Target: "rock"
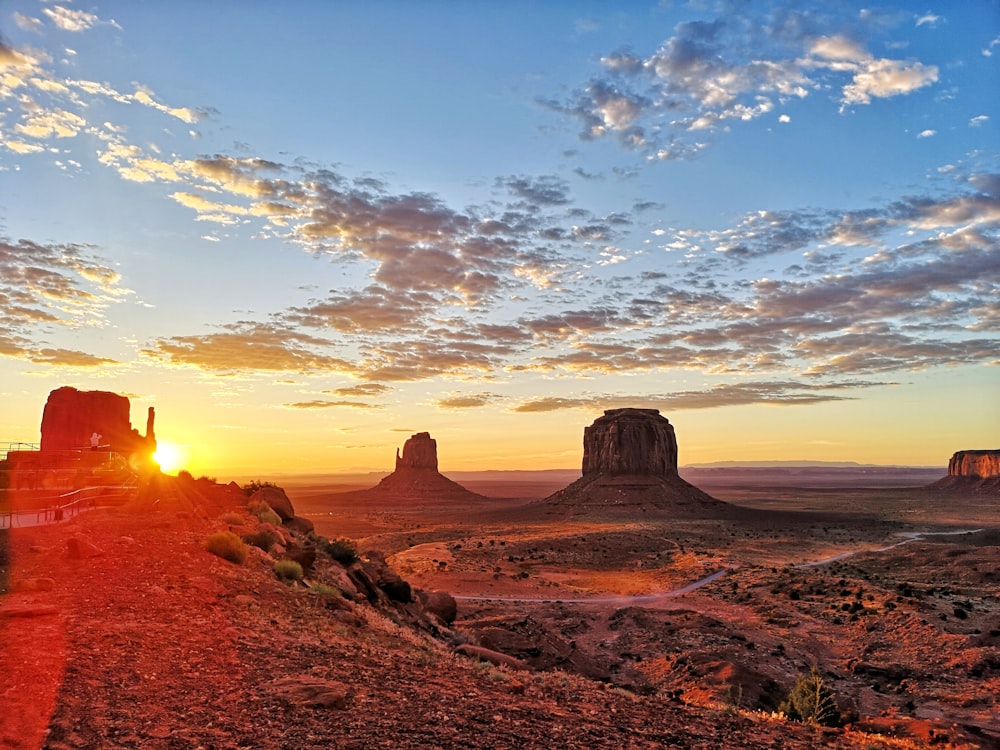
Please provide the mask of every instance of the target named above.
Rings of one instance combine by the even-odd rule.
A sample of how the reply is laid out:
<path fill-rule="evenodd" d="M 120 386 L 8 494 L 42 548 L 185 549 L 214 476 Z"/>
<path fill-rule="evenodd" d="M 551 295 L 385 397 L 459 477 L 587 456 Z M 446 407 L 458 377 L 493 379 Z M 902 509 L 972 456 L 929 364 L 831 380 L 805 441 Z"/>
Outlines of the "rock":
<path fill-rule="evenodd" d="M 505 666 L 512 669 L 522 671 L 528 671 L 530 668 L 522 661 L 514 657 L 483 647 L 466 644 L 462 644 L 455 648 L 455 652 L 467 656 L 491 663 L 497 666 Z"/>
<path fill-rule="evenodd" d="M 287 549 L 283 558 L 295 561 L 301 566 L 304 573 L 310 573 L 313 569 L 316 558 L 316 548 L 313 546 L 294 546 Z"/>
<path fill-rule="evenodd" d="M 25 579 L 19 582 L 14 587 L 14 591 L 24 592 L 47 591 L 52 591 L 55 586 L 55 580 L 47 577 Z"/>
<path fill-rule="evenodd" d="M 368 501 L 386 497 L 448 502 L 479 501 L 487 499 L 470 491 L 439 473 L 436 442 L 426 431 L 413 435 L 405 442 L 401 456 L 397 448 L 395 470 L 381 480 L 377 486 L 366 490 L 344 493 L 342 497 L 354 497 Z"/>
<path fill-rule="evenodd" d="M 412 435 L 404 444 L 401 457 L 397 450 L 396 463 L 396 470 L 402 469 L 431 469 L 436 471 L 438 467 L 436 442 L 427 431 Z"/>
<path fill-rule="evenodd" d="M 303 675 L 280 678 L 270 683 L 269 688 L 271 692 L 291 704 L 313 708 L 335 708 L 341 710 L 346 709 L 353 695 L 353 690 L 343 683 Z"/>
<path fill-rule="evenodd" d="M 608 513 L 636 518 L 666 513 L 672 516 L 715 517 L 729 513 L 732 507 L 716 499 L 680 478 L 677 472 L 678 448 L 673 426 L 654 409 L 622 408 L 607 411 L 584 431 L 584 453 L 581 479 L 533 505 L 533 510 L 575 514 Z"/>
<path fill-rule="evenodd" d="M 284 490 L 278 487 L 270 486 L 265 486 L 256 491 L 248 500 L 248 505 L 258 502 L 266 503 L 279 517 L 283 523 L 292 519 L 295 517 L 295 512 L 291 502 Z"/>
<path fill-rule="evenodd" d="M 59 610 L 55 605 L 35 604 L 15 604 L 0 606 L 0 620 L 7 618 L 29 618 L 49 616 L 59 614 Z"/>
<path fill-rule="evenodd" d="M 100 556 L 104 554 L 102 550 L 80 534 L 77 534 L 67 539 L 68 555 L 70 559 L 87 559 Z"/>
<path fill-rule="evenodd" d="M 303 517 L 296 516 L 282 523 L 282 525 L 288 530 L 300 535 L 306 535 L 314 531 L 314 523 L 310 520 Z"/>
<path fill-rule="evenodd" d="M 678 449 L 673 425 L 655 409 L 622 408 L 608 410 L 584 431 L 583 475 L 604 474 L 608 475 L 631 474 L 654 476 L 677 476 Z"/>
<path fill-rule="evenodd" d="M 436 591 L 430 592 L 418 591 L 418 597 L 425 611 L 437 617 L 446 625 L 451 625 L 457 619 L 457 603 L 454 597 L 450 593 L 443 591 Z"/>
<path fill-rule="evenodd" d="M 987 479 L 1000 477 L 1000 449 L 990 450 L 964 450 L 956 452 L 949 461 L 948 472 L 948 477 L 970 477 L 978 479 Z"/>
<path fill-rule="evenodd" d="M 127 456 L 140 451 L 150 458 L 155 450 L 155 436 L 153 432 L 153 414 L 151 408 L 147 422 L 147 434 L 143 436 L 133 429 L 130 422 L 130 403 L 128 398 L 114 393 L 101 391 L 80 391 L 71 387 L 61 387 L 51 392 L 44 407 L 41 426 L 41 452 L 75 450 L 92 447 L 91 437 L 96 434 L 102 450 L 110 450 Z"/>

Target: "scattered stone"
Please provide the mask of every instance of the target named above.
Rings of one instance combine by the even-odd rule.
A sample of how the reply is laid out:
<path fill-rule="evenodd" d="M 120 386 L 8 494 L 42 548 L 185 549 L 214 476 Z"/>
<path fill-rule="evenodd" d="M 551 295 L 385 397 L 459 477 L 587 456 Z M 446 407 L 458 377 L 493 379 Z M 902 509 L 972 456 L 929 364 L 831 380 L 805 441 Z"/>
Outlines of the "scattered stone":
<path fill-rule="evenodd" d="M 462 644 L 455 648 L 455 652 L 467 656 L 491 663 L 497 666 L 505 666 L 512 669 L 520 671 L 529 671 L 530 669 L 526 664 L 518 659 L 496 651 L 482 647 L 468 644 Z"/>
<path fill-rule="evenodd" d="M 77 534 L 67 539 L 68 555 L 70 559 L 87 559 L 104 555 L 102 550 L 80 534 Z"/>
<path fill-rule="evenodd" d="M 350 701 L 353 697 L 354 691 L 348 686 L 340 682 L 305 676 L 293 676 L 278 679 L 270 683 L 270 691 L 291 704 L 314 708 L 332 708 L 343 710 L 347 708 Z"/>

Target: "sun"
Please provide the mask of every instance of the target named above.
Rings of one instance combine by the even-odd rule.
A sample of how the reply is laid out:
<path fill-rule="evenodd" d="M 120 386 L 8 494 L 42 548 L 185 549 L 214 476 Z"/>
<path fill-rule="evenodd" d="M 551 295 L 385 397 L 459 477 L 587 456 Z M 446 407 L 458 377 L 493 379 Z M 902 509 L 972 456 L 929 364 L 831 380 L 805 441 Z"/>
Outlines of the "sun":
<path fill-rule="evenodd" d="M 186 453 L 181 446 L 165 441 L 157 440 L 157 448 L 153 455 L 153 460 L 160 466 L 160 470 L 166 473 L 174 472 L 183 467 L 186 461 Z"/>

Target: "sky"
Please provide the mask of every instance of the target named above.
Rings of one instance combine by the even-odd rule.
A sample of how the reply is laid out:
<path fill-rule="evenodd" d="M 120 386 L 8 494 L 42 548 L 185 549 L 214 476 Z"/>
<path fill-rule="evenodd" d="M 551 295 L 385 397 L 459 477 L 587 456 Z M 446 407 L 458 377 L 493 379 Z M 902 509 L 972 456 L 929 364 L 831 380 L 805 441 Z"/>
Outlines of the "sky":
<path fill-rule="evenodd" d="M 442 470 L 574 468 L 581 464 L 583 428 L 611 407 L 657 408 L 676 427 L 681 465 L 721 461 L 813 460 L 944 467 L 955 450 L 1000 447 L 1000 6 L 993 0 L 875 5 L 851 2 L 456 2 L 56 1 L 3 0 L 0 14 L 0 441 L 37 442 L 45 397 L 59 386 L 118 392 L 131 398 L 133 424 L 142 431 L 147 406 L 156 406 L 156 435 L 194 475 L 242 479 L 284 473 L 386 470 L 410 433 L 430 431 Z"/>

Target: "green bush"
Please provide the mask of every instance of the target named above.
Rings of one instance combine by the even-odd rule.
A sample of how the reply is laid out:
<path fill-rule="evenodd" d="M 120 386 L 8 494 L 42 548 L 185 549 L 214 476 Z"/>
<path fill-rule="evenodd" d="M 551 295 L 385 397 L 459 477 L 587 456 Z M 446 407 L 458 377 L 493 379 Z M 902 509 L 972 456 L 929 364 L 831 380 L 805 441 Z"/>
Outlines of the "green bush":
<path fill-rule="evenodd" d="M 220 516 L 220 521 L 231 526 L 239 526 L 243 524 L 245 519 L 241 514 L 234 512 L 227 512 Z"/>
<path fill-rule="evenodd" d="M 239 537 L 230 531 L 215 533 L 208 537 L 204 544 L 204 548 L 210 553 L 231 562 L 240 565 L 245 562 L 248 552 L 247 547 Z"/>
<path fill-rule="evenodd" d="M 277 526 L 281 524 L 281 520 L 277 513 L 264 501 L 259 500 L 248 503 L 248 511 L 257 518 L 262 523 L 266 523 Z"/>
<path fill-rule="evenodd" d="M 276 561 L 273 567 L 275 574 L 279 579 L 287 581 L 301 581 L 304 575 L 302 567 L 298 562 L 288 559 Z"/>
<path fill-rule="evenodd" d="M 316 583 L 309 587 L 309 592 L 319 595 L 342 596 L 342 592 L 336 587 L 322 583 Z"/>
<path fill-rule="evenodd" d="M 242 536 L 242 540 L 247 544 L 259 548 L 265 552 L 269 552 L 274 544 L 281 543 L 282 539 L 276 532 L 263 529 L 251 534 L 246 534 Z"/>
<path fill-rule="evenodd" d="M 360 559 L 358 555 L 356 546 L 349 539 L 336 539 L 338 540 L 328 541 L 323 547 L 323 551 L 332 559 L 346 566 L 352 564 Z"/>
<path fill-rule="evenodd" d="M 813 668 L 809 675 L 800 675 L 795 685 L 786 699 L 779 706 L 779 711 L 794 720 L 814 723 L 826 726 L 838 726 L 840 722 L 840 714 L 833 691 L 825 682 L 817 669 Z"/>

